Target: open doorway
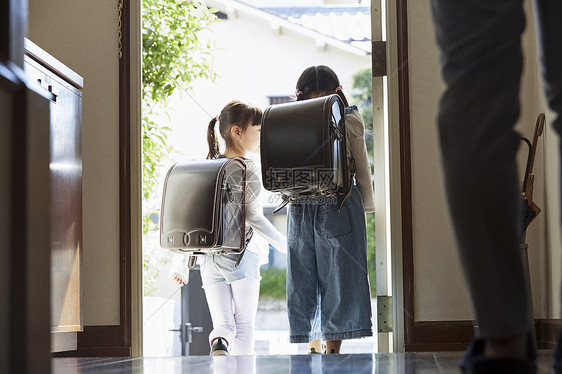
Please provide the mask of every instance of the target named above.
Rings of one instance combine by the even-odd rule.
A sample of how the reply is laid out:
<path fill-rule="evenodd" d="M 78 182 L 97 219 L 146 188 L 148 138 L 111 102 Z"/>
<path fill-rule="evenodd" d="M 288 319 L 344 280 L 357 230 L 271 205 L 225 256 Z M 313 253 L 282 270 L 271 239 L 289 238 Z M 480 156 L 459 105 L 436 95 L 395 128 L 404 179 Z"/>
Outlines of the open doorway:
<path fill-rule="evenodd" d="M 385 121 L 383 98 L 384 82 L 380 79 L 371 79 L 371 33 L 372 7 L 376 7 L 380 19 L 380 1 L 325 1 L 315 0 L 294 2 L 293 7 L 285 1 L 281 7 L 274 1 L 247 1 L 208 0 L 207 5 L 218 10 L 216 14 L 220 21 L 213 24 L 210 30 L 199 35 L 211 43 L 213 71 L 219 74 L 213 83 L 202 79 L 193 81 L 189 87 L 183 85 L 169 98 L 167 114 L 159 119 L 172 129 L 168 137 L 172 151 L 168 160 L 163 160 L 157 178 L 157 194 L 150 197 L 155 207 L 161 199 L 162 181 L 167 169 L 172 163 L 181 159 L 203 159 L 206 155 L 206 131 L 209 120 L 217 114 L 226 102 L 234 98 L 243 99 L 263 108 L 269 105 L 293 99 L 295 82 L 303 69 L 311 65 L 324 64 L 331 66 L 338 74 L 350 103 L 363 108 L 363 114 L 370 126 L 367 139 L 371 153 L 373 142 L 373 121 L 380 120 Z M 182 354 L 178 329 L 181 322 L 181 291 L 167 279 L 170 258 L 159 248 L 157 230 L 149 230 L 143 237 L 144 291 L 144 356 L 173 356 Z M 306 352 L 306 345 L 289 344 L 284 289 L 284 257 L 272 251 L 270 263 L 262 268 L 262 295 L 257 317 L 256 354 L 289 354 Z M 374 216 L 370 213 L 368 220 L 372 296 L 375 301 L 377 281 L 374 250 L 375 229 Z M 377 338 L 350 341 L 342 347 L 342 352 L 377 352 Z M 276 200 L 264 196 L 265 213 L 280 230 L 284 232 L 286 219 L 283 213 L 272 215 Z M 371 86 L 374 82 L 379 103 L 373 113 Z M 158 224 L 158 212 L 146 210 L 154 229 Z M 373 309 L 373 324 L 376 332 L 376 309 Z M 349 24 L 356 29 L 341 28 Z M 376 29 L 383 30 L 379 23 Z"/>

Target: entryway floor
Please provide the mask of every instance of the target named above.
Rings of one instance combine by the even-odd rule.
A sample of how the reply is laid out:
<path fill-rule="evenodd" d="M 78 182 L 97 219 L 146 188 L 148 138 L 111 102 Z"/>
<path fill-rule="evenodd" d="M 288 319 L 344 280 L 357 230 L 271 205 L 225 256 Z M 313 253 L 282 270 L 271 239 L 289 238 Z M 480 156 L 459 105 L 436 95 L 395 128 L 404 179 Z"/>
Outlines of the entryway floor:
<path fill-rule="evenodd" d="M 214 374 L 276 374 L 280 373 L 303 374 L 309 373 L 318 374 L 333 374 L 348 373 L 352 374 L 391 373 L 417 374 L 422 373 L 460 373 L 459 365 L 463 356 L 463 352 L 426 352 L 418 353 L 343 354 L 335 355 L 317 355 L 241 356 L 219 357 L 197 356 L 153 358 L 148 357 L 130 358 L 53 358 L 52 372 L 56 374 L 97 374 L 101 373 L 122 374 L 139 374 L 156 373 L 177 374 L 181 373 Z M 550 350 L 540 350 L 538 357 L 538 373 L 552 373 L 552 355 Z"/>

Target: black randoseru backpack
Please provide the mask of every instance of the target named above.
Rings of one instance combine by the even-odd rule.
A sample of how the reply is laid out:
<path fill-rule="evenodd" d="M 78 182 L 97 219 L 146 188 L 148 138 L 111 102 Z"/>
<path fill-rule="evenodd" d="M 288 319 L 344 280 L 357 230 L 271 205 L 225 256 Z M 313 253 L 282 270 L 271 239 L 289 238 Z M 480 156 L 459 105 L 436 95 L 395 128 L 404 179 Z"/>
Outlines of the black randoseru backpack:
<path fill-rule="evenodd" d="M 261 158 L 263 185 L 266 190 L 282 193 L 284 203 L 277 210 L 281 209 L 288 202 L 296 201 L 302 196 L 324 196 L 345 195 L 350 191 L 351 179 L 347 163 L 345 120 L 345 112 L 343 102 L 337 94 L 301 101 L 272 105 L 264 110 L 261 126 Z"/>
<path fill-rule="evenodd" d="M 246 239 L 245 219 L 246 177 L 246 164 L 242 158 L 220 158 L 210 160 L 178 162 L 169 169 L 165 181 L 161 209 L 160 232 L 160 245 L 175 252 L 187 253 L 192 255 L 207 254 L 242 254 L 251 235 L 251 229 Z M 196 262 L 192 260 L 189 265 L 194 266 Z"/>

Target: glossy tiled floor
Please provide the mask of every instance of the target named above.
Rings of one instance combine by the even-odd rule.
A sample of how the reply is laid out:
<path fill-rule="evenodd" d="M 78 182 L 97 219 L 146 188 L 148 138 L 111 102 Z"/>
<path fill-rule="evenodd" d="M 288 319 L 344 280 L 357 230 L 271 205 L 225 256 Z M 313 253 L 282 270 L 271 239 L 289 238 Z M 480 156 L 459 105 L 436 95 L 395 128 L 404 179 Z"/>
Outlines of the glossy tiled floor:
<path fill-rule="evenodd" d="M 406 374 L 435 373 L 447 374 L 452 373 L 461 373 L 458 367 L 462 357 L 462 352 L 439 352 L 433 353 L 360 354 L 319 355 L 213 357 L 199 356 L 159 358 L 59 358 L 53 359 L 53 373 L 60 374 L 92 374 L 96 373 L 127 374 L 163 373 L 167 374 L 188 373 L 207 374 L 275 374 L 279 373 L 304 374 L 308 373 L 319 374 L 330 374 L 351 373 L 356 374 L 379 373 L 402 373 Z M 552 363 L 551 351 L 539 351 L 538 374 L 552 373 L 551 367 Z"/>

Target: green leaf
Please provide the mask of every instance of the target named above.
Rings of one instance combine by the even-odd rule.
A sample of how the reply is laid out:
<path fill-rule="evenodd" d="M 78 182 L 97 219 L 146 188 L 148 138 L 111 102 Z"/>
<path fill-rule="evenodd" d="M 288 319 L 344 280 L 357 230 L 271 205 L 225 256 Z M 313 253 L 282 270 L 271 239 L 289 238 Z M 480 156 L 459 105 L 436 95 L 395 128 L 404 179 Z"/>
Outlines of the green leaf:
<path fill-rule="evenodd" d="M 200 41 L 198 37 L 199 32 L 209 30 L 211 25 L 219 19 L 214 14 L 216 10 L 207 8 L 204 2 L 199 0 L 143 0 L 142 17 L 143 30 L 142 35 L 142 81 L 143 85 L 142 94 L 142 156 L 143 210 L 142 225 L 144 234 L 159 228 L 149 219 L 150 214 L 157 212 L 158 208 L 150 205 L 159 186 L 158 176 L 163 164 L 169 163 L 168 156 L 171 151 L 168 141 L 168 135 L 171 131 L 170 127 L 158 124 L 163 113 L 169 119 L 168 111 L 165 107 L 166 101 L 180 86 L 188 87 L 191 81 L 201 78 L 214 81 L 216 75 L 212 69 L 212 55 L 211 46 Z M 152 248 L 143 248 L 143 259 L 145 295 L 155 290 L 155 281 L 162 266 L 167 260 L 159 251 Z"/>

